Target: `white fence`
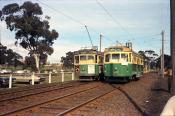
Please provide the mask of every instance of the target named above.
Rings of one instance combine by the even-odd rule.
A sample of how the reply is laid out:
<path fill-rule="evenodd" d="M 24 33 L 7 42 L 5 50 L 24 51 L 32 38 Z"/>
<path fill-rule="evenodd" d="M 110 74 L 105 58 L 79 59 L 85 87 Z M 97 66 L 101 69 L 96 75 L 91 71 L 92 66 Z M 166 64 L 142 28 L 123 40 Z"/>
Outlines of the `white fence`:
<path fill-rule="evenodd" d="M 65 74 L 71 74 L 71 79 L 72 81 L 75 80 L 75 76 L 74 72 L 69 72 L 62 70 L 60 72 L 56 73 L 48 72 L 50 73 L 35 73 L 33 72 L 26 75 L 28 75 L 28 79 L 32 80 L 31 81 L 31 83 L 29 84 L 34 85 L 35 83 L 35 77 L 38 75 L 47 75 L 48 77 L 48 83 L 52 83 L 52 74 L 61 74 L 61 82 L 64 82 L 65 80 Z M 22 73 L 21 74 L 17 74 L 11 73 L 13 74 L 8 75 L 10 74 L 6 75 L 6 78 L 9 78 L 9 88 L 12 88 L 12 84 L 13 84 L 12 80 L 14 80 L 11 78 L 15 78 L 16 75 L 20 75 L 22 77 L 20 78 L 25 78 L 26 74 Z"/>

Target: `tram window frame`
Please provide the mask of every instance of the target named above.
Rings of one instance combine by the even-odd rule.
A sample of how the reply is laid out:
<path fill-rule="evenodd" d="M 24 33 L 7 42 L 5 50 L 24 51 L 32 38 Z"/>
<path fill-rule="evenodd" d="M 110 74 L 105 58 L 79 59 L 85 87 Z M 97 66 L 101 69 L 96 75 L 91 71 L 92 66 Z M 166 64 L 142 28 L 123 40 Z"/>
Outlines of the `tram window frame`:
<path fill-rule="evenodd" d="M 96 57 L 98 58 L 97 62 L 98 61 L 99 64 L 100 62 L 101 57 L 100 59 L 101 56 Z"/>
<path fill-rule="evenodd" d="M 120 60 L 120 53 L 113 53 L 112 56 L 111 60 L 112 59 L 114 61 L 115 61 L 119 62 Z M 118 57 L 119 58 L 114 58 L 114 55 L 117 55 Z"/>
<path fill-rule="evenodd" d="M 103 63 L 103 57 L 99 55 L 98 58 L 99 58 L 98 61 L 99 59 L 98 63 Z"/>
<path fill-rule="evenodd" d="M 133 63 L 136 64 L 137 64 L 137 59 L 135 55 L 133 58 Z"/>
<path fill-rule="evenodd" d="M 97 63 L 97 55 L 95 55 L 95 63 Z"/>
<path fill-rule="evenodd" d="M 79 56 L 76 56 L 75 57 L 75 64 L 79 64 L 80 59 Z M 76 58 L 77 57 L 77 60 Z M 78 61 L 78 62 L 77 63 L 77 61 Z"/>
<path fill-rule="evenodd" d="M 88 55 L 87 57 L 87 61 L 88 60 L 94 60 L 94 55 Z M 91 58 L 90 59 L 90 57 L 91 57 Z M 93 59 L 92 58 L 93 56 Z"/>
<path fill-rule="evenodd" d="M 132 57 L 131 59 L 132 55 L 130 52 L 128 56 L 129 57 L 128 60 L 130 63 L 132 61 Z"/>
<path fill-rule="evenodd" d="M 137 64 L 139 64 L 139 58 L 137 58 Z"/>
<path fill-rule="evenodd" d="M 80 55 L 80 61 L 82 61 L 87 60 L 87 56 L 85 55 Z M 83 56 L 85 59 L 82 59 Z"/>
<path fill-rule="evenodd" d="M 121 61 L 125 61 L 128 62 L 128 54 L 125 53 L 121 53 L 121 56 L 120 59 L 121 59 Z M 122 55 L 125 55 L 125 58 L 122 58 Z M 124 60 L 123 60 L 124 59 Z M 126 60 L 125 60 L 126 59 Z"/>
<path fill-rule="evenodd" d="M 105 57 L 105 62 L 110 62 L 110 57 L 111 55 L 110 54 L 106 54 Z M 108 56 L 108 57 L 107 58 L 107 56 Z"/>

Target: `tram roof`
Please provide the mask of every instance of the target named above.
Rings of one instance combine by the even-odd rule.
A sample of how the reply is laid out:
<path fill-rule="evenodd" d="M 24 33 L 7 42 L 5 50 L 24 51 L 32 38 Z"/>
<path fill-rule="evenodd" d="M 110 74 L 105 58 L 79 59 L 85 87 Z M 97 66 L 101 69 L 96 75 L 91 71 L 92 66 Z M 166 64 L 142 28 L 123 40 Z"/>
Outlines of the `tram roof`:
<path fill-rule="evenodd" d="M 105 48 L 105 52 L 132 52 L 132 49 L 130 48 L 129 47 L 116 45 L 117 46 L 112 46 L 108 48 Z"/>
<path fill-rule="evenodd" d="M 74 52 L 75 55 L 82 54 L 101 54 L 103 53 L 95 49 L 82 49 Z"/>
<path fill-rule="evenodd" d="M 132 50 L 132 48 L 125 46 L 119 45 L 115 45 L 117 46 L 112 46 L 108 48 L 107 49 L 106 47 L 104 52 L 131 52 L 135 54 L 137 56 L 142 57 L 144 56 L 142 56 L 136 52 Z"/>

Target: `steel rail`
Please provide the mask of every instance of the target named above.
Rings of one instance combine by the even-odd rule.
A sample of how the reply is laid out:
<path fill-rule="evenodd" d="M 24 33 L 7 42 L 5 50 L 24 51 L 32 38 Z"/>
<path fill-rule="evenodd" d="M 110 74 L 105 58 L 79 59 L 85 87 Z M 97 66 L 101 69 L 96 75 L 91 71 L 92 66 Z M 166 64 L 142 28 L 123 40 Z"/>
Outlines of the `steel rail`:
<path fill-rule="evenodd" d="M 80 104 L 76 106 L 66 110 L 56 115 L 57 116 L 62 116 L 71 112 L 72 111 L 77 109 L 93 101 L 95 101 L 95 100 L 100 98 L 115 91 L 117 88 L 115 88 L 109 92 L 107 92 L 101 95 L 95 97 L 91 99 Z"/>
<path fill-rule="evenodd" d="M 16 93 L 24 91 L 28 91 L 37 89 L 41 88 L 45 88 L 55 86 L 56 86 L 60 83 L 51 83 L 53 84 L 46 84 L 45 86 L 45 84 L 37 86 L 29 86 L 25 87 L 22 89 L 17 88 L 13 89 L 12 90 L 12 91 L 5 92 L 5 90 L 1 91 L 0 92 L 3 92 L 1 93 L 0 94 L 0 96 L 3 95 Z M 63 84 L 61 82 L 60 85 L 64 85 L 67 84 L 72 83 L 70 82 L 69 83 L 65 83 Z M 15 89 L 19 89 L 20 90 L 15 90 Z M 33 87 L 31 88 L 28 87 Z M 76 82 L 75 80 L 74 82 Z"/>
<path fill-rule="evenodd" d="M 33 105 L 23 106 L 25 107 L 14 110 L 5 112 L 0 112 L 0 116 L 8 115 L 22 111 L 30 108 L 35 107 L 39 105 L 42 105 L 53 101 L 58 100 L 63 98 L 68 97 L 72 95 L 73 95 L 84 92 L 89 90 L 94 89 L 103 85 L 98 85 L 94 87 L 90 87 L 87 89 L 76 92 L 75 92 L 65 95 L 53 98 L 54 99 L 47 100 Z"/>
<path fill-rule="evenodd" d="M 3 102 L 9 100 L 13 100 L 18 99 L 24 97 L 26 97 L 38 94 L 45 93 L 57 90 L 71 88 L 69 87 L 74 87 L 74 85 L 68 85 L 70 86 L 63 87 L 59 86 L 61 87 L 50 89 L 49 88 L 48 86 L 48 89 L 49 90 L 44 90 L 43 88 L 43 90 L 35 91 L 31 93 L 29 93 L 27 94 L 28 93 L 15 97 L 15 96 L 10 98 L 0 99 L 0 102 Z M 80 84 L 77 86 L 83 85 L 85 84 Z M 23 92 L 22 90 L 21 92 Z M 76 88 L 76 85 L 75 86 Z M 51 88 L 52 86 L 50 87 Z M 53 86 L 53 87 L 54 87 L 55 86 Z M 46 89 L 47 87 L 45 88 Z M 25 90 L 25 92 L 26 92 L 26 91 Z"/>

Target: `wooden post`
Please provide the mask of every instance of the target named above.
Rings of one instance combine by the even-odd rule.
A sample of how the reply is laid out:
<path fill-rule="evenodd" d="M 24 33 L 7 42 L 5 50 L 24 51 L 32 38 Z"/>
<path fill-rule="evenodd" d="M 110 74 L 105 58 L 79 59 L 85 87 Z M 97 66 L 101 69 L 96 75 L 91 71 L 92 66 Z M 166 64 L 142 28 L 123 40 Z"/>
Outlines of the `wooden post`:
<path fill-rule="evenodd" d="M 72 72 L 72 80 L 74 80 L 74 72 Z"/>
<path fill-rule="evenodd" d="M 51 83 L 51 72 L 49 72 L 49 83 Z"/>
<path fill-rule="evenodd" d="M 35 76 L 33 71 L 32 76 L 32 85 L 34 85 L 34 76 Z"/>
<path fill-rule="evenodd" d="M 9 88 L 12 88 L 12 74 L 10 74 L 9 81 Z"/>
<path fill-rule="evenodd" d="M 64 82 L 64 72 L 65 71 L 61 70 L 62 78 L 61 82 Z"/>

